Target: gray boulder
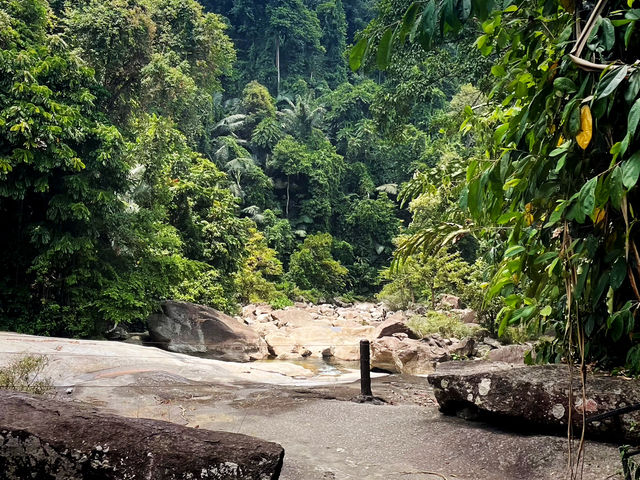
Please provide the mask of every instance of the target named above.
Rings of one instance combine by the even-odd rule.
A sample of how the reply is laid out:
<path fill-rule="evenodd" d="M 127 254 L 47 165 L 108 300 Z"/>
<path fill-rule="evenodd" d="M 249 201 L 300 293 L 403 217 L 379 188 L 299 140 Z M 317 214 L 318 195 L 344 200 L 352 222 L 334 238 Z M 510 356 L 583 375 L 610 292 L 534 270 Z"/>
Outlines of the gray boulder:
<path fill-rule="evenodd" d="M 459 341 L 452 344 L 449 348 L 450 353 L 459 357 L 472 357 L 475 351 L 475 340 L 471 337 L 465 337 Z"/>
<path fill-rule="evenodd" d="M 203 357 L 229 361 L 244 362 L 265 359 L 268 355 L 267 346 L 263 339 L 252 329 L 235 319 L 212 308 L 191 303 L 168 301 L 163 303 L 161 313 L 151 315 L 147 320 L 151 340 L 155 345 L 173 352 L 191 354 Z"/>
<path fill-rule="evenodd" d="M 375 339 L 371 344 L 371 367 L 395 373 L 414 375 L 425 374 L 434 372 L 437 362 L 448 360 L 449 354 L 446 348 L 435 345 L 431 345 L 424 341 L 408 339 L 402 333 Z"/>
<path fill-rule="evenodd" d="M 577 428 L 581 428 L 583 411 L 588 417 L 640 402 L 640 381 L 600 375 L 587 375 L 586 402 L 582 398 L 579 372 L 575 371 L 573 375 L 573 404 L 569 407 L 568 394 L 570 390 L 568 366 L 564 365 L 522 366 L 505 363 L 473 362 L 450 362 L 438 365 L 436 372 L 428 377 L 441 410 L 447 414 L 472 409 L 480 414 L 489 414 L 489 418 L 500 418 L 512 424 L 519 422 L 530 425 L 559 431 L 567 426 L 570 407 L 572 422 Z M 597 422 L 587 422 L 587 431 L 591 436 L 633 442 L 640 442 L 640 432 L 635 427 L 640 421 L 640 412 L 636 411 L 623 416 L 610 418 Z"/>
<path fill-rule="evenodd" d="M 403 319 L 395 315 L 393 315 L 379 325 L 377 327 L 374 333 L 376 339 L 389 336 L 399 333 L 406 334 L 407 338 L 416 339 L 420 338 L 405 324 Z"/>
<path fill-rule="evenodd" d="M 532 351 L 533 347 L 532 345 L 525 345 L 516 344 L 512 345 L 501 346 L 488 352 L 487 359 L 493 362 L 502 362 L 516 364 L 524 364 L 524 359 L 527 352 Z M 534 359 L 535 357 L 535 352 L 531 352 Z"/>
<path fill-rule="evenodd" d="M 80 480 L 84 479 L 101 480 L 143 479 L 166 480 L 191 479 L 212 479 L 274 480 L 279 478 L 284 452 L 281 446 L 244 435 L 196 429 L 156 420 L 128 418 L 98 413 L 95 409 L 69 402 L 59 402 L 47 398 L 0 390 L 0 468 L 3 480 L 17 480 L 36 478 L 40 480 Z"/>

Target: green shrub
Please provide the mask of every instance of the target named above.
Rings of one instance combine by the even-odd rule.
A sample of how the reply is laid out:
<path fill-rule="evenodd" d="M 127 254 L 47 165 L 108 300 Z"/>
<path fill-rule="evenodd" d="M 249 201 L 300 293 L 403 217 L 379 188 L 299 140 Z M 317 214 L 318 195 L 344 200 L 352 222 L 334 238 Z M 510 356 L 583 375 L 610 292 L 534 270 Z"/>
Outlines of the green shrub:
<path fill-rule="evenodd" d="M 36 394 L 44 394 L 50 391 L 53 387 L 51 379 L 42 375 L 47 366 L 49 361 L 46 356 L 38 355 L 26 355 L 15 360 L 6 366 L 0 369 L 0 389 L 4 389 L 13 390 Z"/>
<path fill-rule="evenodd" d="M 447 293 L 458 296 L 466 306 L 481 313 L 483 300 L 482 277 L 484 266 L 480 260 L 471 265 L 463 260 L 458 252 L 450 253 L 444 249 L 434 255 L 426 255 L 420 254 L 409 257 L 398 269 L 386 268 L 381 273 L 381 279 L 387 282 L 378 295 L 378 299 L 384 302 L 393 309 L 406 309 L 417 303 L 429 303 L 434 308 L 439 295 Z"/>
<path fill-rule="evenodd" d="M 408 327 L 422 339 L 430 334 L 437 333 L 446 338 L 454 337 L 459 338 L 473 336 L 475 332 L 479 330 L 479 327 L 471 327 L 463 323 L 457 318 L 441 312 L 429 311 L 423 316 L 416 316 L 410 319 L 407 323 Z"/>
<path fill-rule="evenodd" d="M 272 308 L 276 310 L 282 309 L 289 306 L 293 306 L 294 302 L 290 300 L 290 299 L 283 295 L 282 296 L 278 296 L 272 299 L 269 303 Z"/>
<path fill-rule="evenodd" d="M 315 290 L 332 294 L 342 292 L 346 285 L 347 269 L 334 259 L 331 252 L 333 239 L 329 233 L 311 235 L 306 237 L 303 243 L 291 257 L 287 278 L 303 290 Z"/>

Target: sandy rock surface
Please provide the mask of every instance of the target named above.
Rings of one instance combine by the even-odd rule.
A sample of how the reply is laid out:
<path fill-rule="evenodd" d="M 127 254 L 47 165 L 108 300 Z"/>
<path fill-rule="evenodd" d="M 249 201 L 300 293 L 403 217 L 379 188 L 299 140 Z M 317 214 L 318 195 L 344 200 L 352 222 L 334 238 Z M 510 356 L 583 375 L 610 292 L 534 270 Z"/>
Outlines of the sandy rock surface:
<path fill-rule="evenodd" d="M 389 402 L 381 407 L 348 401 L 359 393 L 359 385 L 348 381 L 357 378 L 357 371 L 335 376 L 323 376 L 317 360 L 315 366 L 276 361 L 239 364 L 209 360 L 116 342 L 80 341 L 0 333 L 0 364 L 5 364 L 23 352 L 46 353 L 52 359 L 48 370 L 57 385 L 73 385 L 68 394 L 66 388 L 59 388 L 55 393 L 61 401 L 81 401 L 105 412 L 137 418 L 161 419 L 186 426 L 246 434 L 283 445 L 285 455 L 281 480 L 363 480 L 447 479 L 452 480 L 552 480 L 564 478 L 566 459 L 566 438 L 498 429 L 492 426 L 441 415 L 433 391 L 423 377 L 373 375 L 373 393 Z M 620 461 L 616 445 L 590 442 L 586 443 L 584 480 L 619 480 Z"/>
<path fill-rule="evenodd" d="M 339 307 L 328 304 L 314 305 L 302 303 L 279 310 L 274 310 L 267 305 L 249 305 L 244 307 L 241 319 L 264 338 L 271 354 L 281 360 L 298 360 L 304 358 L 333 358 L 340 361 L 357 361 L 359 357 L 359 342 L 364 339 L 373 340 L 379 334 L 377 330 L 384 321 L 387 313 L 385 307 L 381 304 L 362 303 L 347 307 Z"/>

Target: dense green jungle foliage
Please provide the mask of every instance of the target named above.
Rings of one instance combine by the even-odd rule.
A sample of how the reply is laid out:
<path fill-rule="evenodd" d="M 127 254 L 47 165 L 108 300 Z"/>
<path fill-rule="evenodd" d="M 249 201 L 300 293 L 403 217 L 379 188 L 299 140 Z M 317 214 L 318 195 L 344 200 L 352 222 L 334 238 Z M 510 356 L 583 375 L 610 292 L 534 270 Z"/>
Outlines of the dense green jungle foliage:
<path fill-rule="evenodd" d="M 391 297 L 404 287 L 388 267 L 400 237 L 434 221 L 454 207 L 461 169 L 476 147 L 473 133 L 459 133 L 466 103 L 486 100 L 471 83 L 486 77 L 490 64 L 474 53 L 474 35 L 467 30 L 428 54 L 409 49 L 403 66 L 383 73 L 374 66 L 355 74 L 348 68 L 349 44 L 380 21 L 400 14 L 410 2 L 318 0 L 215 1 L 175 0 L 0 0 L 0 215 L 5 226 L 0 237 L 0 328 L 25 332 L 82 336 L 99 334 L 115 324 L 141 322 L 166 298 L 199 302 L 233 313 L 242 302 L 265 301 L 281 307 L 299 298 L 320 302 L 338 296 L 370 298 L 387 282 Z M 411 302 L 425 302 L 446 289 L 460 290 L 468 303 L 479 306 L 478 244 L 468 243 L 445 252 L 457 266 L 424 287 L 419 274 L 439 268 L 428 256 L 414 261 Z M 416 170 L 436 173 L 443 186 L 429 201 L 412 202 L 408 210 L 398 207 L 398 194 Z"/>
<path fill-rule="evenodd" d="M 405 64 L 404 54 L 408 44 L 425 52 L 466 25 L 481 22 L 476 45 L 482 55 L 494 58 L 492 89 L 484 110 L 469 105 L 462 131 L 476 132 L 482 146 L 480 154 L 469 160 L 458 199 L 464 217 L 453 211 L 451 219 L 423 226 L 400 240 L 395 263 L 411 266 L 416 255 L 429 255 L 454 241 L 472 237 L 488 247 L 485 257 L 493 276 L 487 284 L 485 302 L 499 302 L 496 323 L 500 334 L 510 325 L 520 324 L 533 331 L 555 333 L 552 339 L 538 348 L 539 361 L 579 360 L 584 364 L 592 362 L 611 367 L 624 364 L 633 373 L 640 373 L 640 345 L 636 320 L 640 298 L 640 260 L 636 214 L 640 165 L 640 70 L 639 66 L 640 36 L 636 25 L 640 17 L 637 0 L 586 2 L 574 0 L 480 1 L 432 0 L 409 5 L 401 14 L 388 18 L 362 37 L 352 51 L 351 64 L 356 69 L 372 60 L 380 69 Z M 434 191 L 433 175 L 416 176 L 405 189 L 405 199 L 420 202 Z"/>
<path fill-rule="evenodd" d="M 0 0 L 0 214 L 5 226 L 0 237 L 0 328 L 45 334 L 96 335 L 115 324 L 142 322 L 163 298 L 183 299 L 234 312 L 241 303 L 267 301 L 280 308 L 299 298 L 317 302 L 339 297 L 382 299 L 397 309 L 421 303 L 434 307 L 440 293 L 453 293 L 479 312 L 484 325 L 503 336 L 513 325 L 550 339 L 539 344 L 538 361 L 577 359 L 640 372 L 640 347 L 635 320 L 640 299 L 640 265 L 635 214 L 640 155 L 637 127 L 640 122 L 639 13 L 635 0 L 592 3 L 572 0 L 479 1 L 344 0 L 185 0 Z"/>

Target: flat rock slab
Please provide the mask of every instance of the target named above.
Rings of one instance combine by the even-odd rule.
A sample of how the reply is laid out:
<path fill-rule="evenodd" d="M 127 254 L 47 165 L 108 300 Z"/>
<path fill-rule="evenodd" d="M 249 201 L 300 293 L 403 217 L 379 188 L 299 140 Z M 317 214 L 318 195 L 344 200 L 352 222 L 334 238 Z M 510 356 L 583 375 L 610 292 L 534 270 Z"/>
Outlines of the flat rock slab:
<path fill-rule="evenodd" d="M 156 480 L 199 479 L 239 479 L 264 480 L 279 479 L 285 450 L 279 445 L 244 435 L 190 428 L 162 421 L 146 419 L 133 419 L 99 413 L 95 410 L 81 405 L 13 392 L 0 390 L 0 471 L 4 480 L 35 478 L 39 480 L 59 479 L 72 480 L 89 478 L 98 480 L 152 479 Z"/>
<path fill-rule="evenodd" d="M 511 422 L 518 421 L 534 426 L 553 429 L 565 428 L 569 421 L 569 396 L 570 388 L 569 371 L 566 365 L 523 366 L 504 363 L 477 362 L 449 362 L 438 365 L 437 371 L 428 377 L 441 410 L 446 413 L 485 414 Z M 576 369 L 573 375 L 573 400 L 571 410 L 571 421 L 576 427 L 581 427 L 583 412 L 588 417 L 630 405 L 640 403 L 640 382 L 623 378 L 589 374 L 587 378 L 586 401 L 583 401 L 579 373 Z M 634 426 L 640 422 L 640 412 L 636 411 L 625 415 L 606 419 L 599 422 L 587 422 L 587 433 L 593 437 L 632 442 L 640 442 L 640 432 Z"/>

